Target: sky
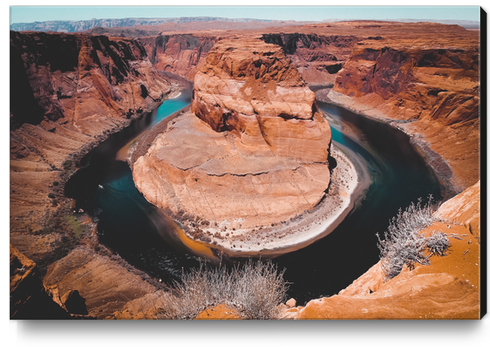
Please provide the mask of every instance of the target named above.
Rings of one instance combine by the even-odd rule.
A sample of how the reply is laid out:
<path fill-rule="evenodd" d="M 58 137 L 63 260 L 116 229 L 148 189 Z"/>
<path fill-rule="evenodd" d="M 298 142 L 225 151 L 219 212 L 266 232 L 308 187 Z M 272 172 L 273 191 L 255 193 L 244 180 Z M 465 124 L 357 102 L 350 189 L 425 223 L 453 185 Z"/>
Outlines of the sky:
<path fill-rule="evenodd" d="M 343 6 L 320 6 L 316 5 L 304 6 L 224 6 L 220 5 L 208 6 L 78 6 L 62 6 L 54 4 L 49 6 L 10 6 L 10 24 L 14 23 L 56 20 L 88 20 L 94 18 L 100 19 L 107 18 L 160 18 L 205 16 L 235 18 L 248 18 L 278 20 L 317 21 L 331 19 L 376 19 L 380 20 L 407 19 L 433 19 L 437 20 L 452 19 L 479 21 L 480 11 L 479 6 Z M 319 4 L 318 0 L 312 4 Z"/>

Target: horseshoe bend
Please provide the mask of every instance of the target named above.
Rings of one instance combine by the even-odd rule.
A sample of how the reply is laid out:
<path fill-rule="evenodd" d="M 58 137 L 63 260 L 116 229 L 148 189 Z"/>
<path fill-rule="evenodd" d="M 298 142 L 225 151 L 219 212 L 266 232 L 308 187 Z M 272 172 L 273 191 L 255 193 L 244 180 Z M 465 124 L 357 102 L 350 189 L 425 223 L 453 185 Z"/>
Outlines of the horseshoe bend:
<path fill-rule="evenodd" d="M 238 252 L 282 248 L 307 241 L 321 232 L 316 228 L 301 226 L 300 215 L 322 203 L 320 215 L 332 223 L 350 204 L 349 194 L 357 185 L 357 175 L 352 163 L 339 151 L 335 151 L 338 165 L 335 169 L 329 168 L 329 159 L 332 155 L 330 126 L 318 109 L 314 95 L 280 47 L 257 39 L 233 39 L 218 42 L 208 54 L 204 65 L 195 77 L 191 110 L 172 120 L 150 146 L 147 153 L 139 157 L 133 164 L 133 177 L 137 187 L 149 201 L 176 218 L 189 236 L 194 239 L 216 244 Z M 334 183 L 329 170 L 336 171 Z M 340 176 L 345 178 L 345 184 L 341 182 Z M 139 143 L 143 148 L 149 144 Z"/>
<path fill-rule="evenodd" d="M 10 133 L 10 290 L 11 318 L 163 319 L 176 317 L 213 319 L 248 318 L 241 307 L 224 302 L 211 302 L 194 312 L 171 316 L 175 295 L 167 288 L 185 272 L 198 269 L 201 256 L 238 263 L 244 258 L 272 258 L 292 287 L 273 309 L 275 319 L 479 319 L 486 313 L 480 267 L 486 230 L 480 230 L 481 115 L 480 92 L 480 32 L 457 25 L 371 21 L 334 22 L 330 23 L 249 22 L 231 23 L 214 19 L 138 27 L 93 28 L 83 34 L 11 30 Z M 437 246 L 424 248 L 421 263 L 407 260 L 391 279 L 385 276 L 386 258 L 380 256 L 376 234 L 382 235 L 397 212 L 433 192 L 441 205 L 418 232 Z M 176 248 L 152 227 L 159 222 L 171 224 L 174 235 L 190 252 Z M 162 109 L 168 117 L 150 128 Z M 183 89 L 192 81 L 192 99 Z M 438 247 L 447 240 L 450 248 Z"/>

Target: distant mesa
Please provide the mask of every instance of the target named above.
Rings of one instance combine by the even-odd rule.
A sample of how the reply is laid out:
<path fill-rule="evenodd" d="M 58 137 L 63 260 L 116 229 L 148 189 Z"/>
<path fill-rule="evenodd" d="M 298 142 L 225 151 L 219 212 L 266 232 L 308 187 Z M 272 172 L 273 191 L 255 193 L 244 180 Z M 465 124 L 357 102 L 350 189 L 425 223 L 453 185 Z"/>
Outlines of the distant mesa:
<path fill-rule="evenodd" d="M 198 23 L 223 22 L 234 23 L 234 25 L 242 23 L 254 23 L 261 26 L 260 23 L 265 24 L 272 23 L 270 24 L 281 25 L 284 21 L 267 20 L 263 19 L 241 18 L 229 18 L 201 16 L 203 17 L 188 17 L 166 18 L 126 18 L 98 19 L 94 18 L 89 20 L 67 20 L 39 21 L 27 23 L 14 23 L 10 25 L 10 30 L 19 31 L 46 31 L 69 32 L 79 32 L 89 30 L 97 27 L 104 28 L 128 27 L 143 26 L 157 26 L 170 23 L 179 24 Z M 289 21 L 295 23 L 300 22 Z"/>

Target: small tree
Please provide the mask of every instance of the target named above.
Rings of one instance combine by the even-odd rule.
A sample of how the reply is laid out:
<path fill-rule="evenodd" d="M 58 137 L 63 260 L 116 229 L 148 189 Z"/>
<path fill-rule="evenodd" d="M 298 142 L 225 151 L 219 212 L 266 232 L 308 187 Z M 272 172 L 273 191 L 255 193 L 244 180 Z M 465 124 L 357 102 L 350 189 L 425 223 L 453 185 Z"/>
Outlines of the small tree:
<path fill-rule="evenodd" d="M 404 211 L 400 209 L 396 217 L 391 220 L 388 229 L 384 234 L 384 239 L 383 241 L 377 233 L 378 243 L 378 247 L 380 250 L 381 266 L 387 280 L 391 279 L 401 272 L 405 263 L 412 270 L 416 263 L 424 265 L 430 264 L 430 257 L 434 255 L 442 256 L 446 254 L 450 244 L 446 234 L 440 231 L 432 233 L 428 236 L 421 235 L 421 231 L 440 219 L 434 217 L 434 211 L 432 203 L 432 196 L 429 196 L 429 200 L 426 205 L 422 205 L 421 198 L 416 205 L 412 202 L 408 208 Z"/>

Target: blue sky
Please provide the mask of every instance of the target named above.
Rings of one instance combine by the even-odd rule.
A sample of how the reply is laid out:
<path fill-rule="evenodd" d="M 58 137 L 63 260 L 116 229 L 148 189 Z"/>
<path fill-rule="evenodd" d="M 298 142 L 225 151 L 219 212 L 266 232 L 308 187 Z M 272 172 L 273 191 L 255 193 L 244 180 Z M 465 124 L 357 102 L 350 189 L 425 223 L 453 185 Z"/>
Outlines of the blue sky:
<path fill-rule="evenodd" d="M 479 6 L 473 6 L 66 6 L 53 5 L 49 6 L 10 6 L 10 23 L 55 20 L 85 20 L 95 18 L 127 18 L 131 17 L 150 18 L 209 16 L 236 18 L 247 18 L 289 20 L 310 20 L 314 21 L 328 19 L 377 19 L 381 20 L 406 18 L 415 19 L 454 19 L 479 21 Z"/>

